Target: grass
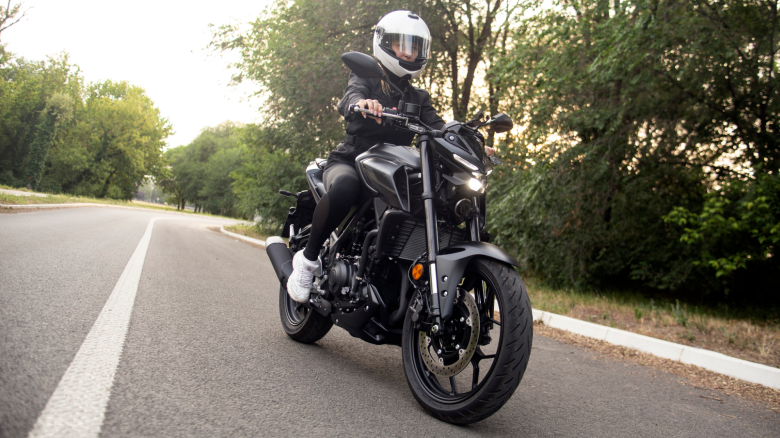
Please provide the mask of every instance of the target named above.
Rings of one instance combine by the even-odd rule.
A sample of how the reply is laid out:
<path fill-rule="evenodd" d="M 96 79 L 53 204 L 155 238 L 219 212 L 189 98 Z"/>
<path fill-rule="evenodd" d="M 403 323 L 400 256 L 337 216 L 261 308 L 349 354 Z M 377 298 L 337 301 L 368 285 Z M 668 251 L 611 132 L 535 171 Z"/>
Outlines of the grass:
<path fill-rule="evenodd" d="M 662 301 L 646 298 L 639 294 L 611 292 L 607 293 L 597 293 L 550 288 L 532 279 L 526 279 L 529 295 L 534 308 L 669 341 L 719 352 L 734 357 L 780 368 L 780 319 L 775 315 L 744 309 L 738 312 L 725 306 L 717 308 L 704 308 L 685 304 L 678 301 Z"/>
<path fill-rule="evenodd" d="M 33 196 L 20 196 L 3 193 L 0 193 L 0 204 L 11 205 L 53 204 L 87 203 L 91 203 L 132 207 L 136 207 L 154 210 L 167 211 L 201 215 L 215 217 L 223 217 L 206 213 L 195 213 L 190 210 L 179 210 L 175 207 L 171 206 L 134 200 L 128 201 L 104 198 L 97 198 L 59 194 L 49 194 L 45 197 Z M 18 188 L 0 185 L 0 189 L 4 189 L 27 192 L 32 192 L 23 188 Z"/>
<path fill-rule="evenodd" d="M 237 225 L 225 226 L 225 230 L 238 234 L 257 239 L 261 240 L 265 240 L 269 236 L 259 230 L 257 226 L 251 225 L 239 224 L 235 224 Z"/>
<path fill-rule="evenodd" d="M 252 225 L 242 224 L 236 224 L 229 226 L 225 226 L 224 229 L 231 232 L 253 238 L 261 240 L 265 240 L 272 235 L 267 232 L 263 230 L 256 224 Z M 286 244 L 288 242 L 288 238 L 283 238 Z"/>

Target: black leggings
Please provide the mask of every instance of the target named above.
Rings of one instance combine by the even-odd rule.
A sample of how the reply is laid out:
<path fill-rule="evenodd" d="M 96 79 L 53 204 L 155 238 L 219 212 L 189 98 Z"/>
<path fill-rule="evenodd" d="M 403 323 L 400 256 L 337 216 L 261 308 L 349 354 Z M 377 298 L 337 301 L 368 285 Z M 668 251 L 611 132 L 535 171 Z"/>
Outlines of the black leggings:
<path fill-rule="evenodd" d="M 317 260 L 321 248 L 328 237 L 346 217 L 352 206 L 361 198 L 361 184 L 354 166 L 346 163 L 334 163 L 326 168 L 324 172 L 324 182 L 327 192 L 316 206 L 313 217 L 311 233 L 303 255 L 311 261 Z"/>

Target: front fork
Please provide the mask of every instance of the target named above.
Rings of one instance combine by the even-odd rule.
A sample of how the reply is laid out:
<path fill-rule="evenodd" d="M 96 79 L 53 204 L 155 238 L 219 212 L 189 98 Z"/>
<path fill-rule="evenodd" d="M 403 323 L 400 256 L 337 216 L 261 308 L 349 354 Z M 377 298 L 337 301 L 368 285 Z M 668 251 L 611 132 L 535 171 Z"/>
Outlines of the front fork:
<path fill-rule="evenodd" d="M 479 206 L 480 206 L 478 197 L 473 197 L 472 200 L 473 209 L 468 222 L 471 240 L 471 241 L 478 242 L 480 241 L 480 220 L 479 222 L 480 215 Z"/>
<path fill-rule="evenodd" d="M 432 324 L 431 330 L 434 334 L 438 332 L 442 326 L 438 288 L 436 265 L 436 256 L 438 253 L 438 239 L 436 211 L 434 200 L 436 195 L 434 191 L 434 179 L 435 172 L 432 168 L 434 164 L 432 146 L 429 136 L 421 136 L 419 144 L 421 159 L 423 191 L 423 199 L 425 214 L 426 237 L 430 291 L 430 316 Z"/>
<path fill-rule="evenodd" d="M 441 315 L 436 264 L 436 259 L 439 248 L 435 199 L 436 195 L 434 189 L 436 183 L 435 179 L 434 158 L 431 140 L 429 136 L 421 136 L 419 143 L 422 169 L 423 199 L 425 215 L 427 254 L 429 270 L 430 298 L 430 314 L 432 325 L 431 330 L 434 335 L 443 327 Z M 472 214 L 469 225 L 471 241 L 479 241 L 479 214 Z M 478 200 L 475 196 L 472 201 L 474 206 L 478 208 Z"/>

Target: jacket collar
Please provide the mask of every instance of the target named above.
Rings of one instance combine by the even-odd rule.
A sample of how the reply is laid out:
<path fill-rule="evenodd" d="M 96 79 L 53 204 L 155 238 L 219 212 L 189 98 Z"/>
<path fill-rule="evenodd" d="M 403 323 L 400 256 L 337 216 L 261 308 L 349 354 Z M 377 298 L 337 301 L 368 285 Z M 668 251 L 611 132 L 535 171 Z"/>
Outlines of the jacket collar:
<path fill-rule="evenodd" d="M 393 73 L 387 70 L 384 70 L 389 80 L 398 86 L 398 87 L 405 92 L 408 91 L 410 84 L 409 80 L 400 78 Z"/>

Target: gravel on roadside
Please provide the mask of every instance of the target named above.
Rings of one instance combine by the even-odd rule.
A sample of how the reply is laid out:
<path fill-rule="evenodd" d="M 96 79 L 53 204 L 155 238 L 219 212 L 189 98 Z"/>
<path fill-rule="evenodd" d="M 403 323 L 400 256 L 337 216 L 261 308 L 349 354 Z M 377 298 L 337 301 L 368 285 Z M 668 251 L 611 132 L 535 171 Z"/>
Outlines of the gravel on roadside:
<path fill-rule="evenodd" d="M 761 403 L 765 405 L 774 412 L 780 413 L 780 391 L 757 384 L 747 382 L 687 364 L 657 357 L 624 347 L 615 345 L 569 332 L 545 326 L 541 321 L 534 321 L 534 333 L 555 339 L 565 343 L 589 349 L 594 351 L 604 358 L 623 360 L 650 367 L 684 378 L 680 383 L 702 389 L 717 391 L 727 395 Z M 717 401 L 721 401 L 716 395 L 711 398 Z"/>

